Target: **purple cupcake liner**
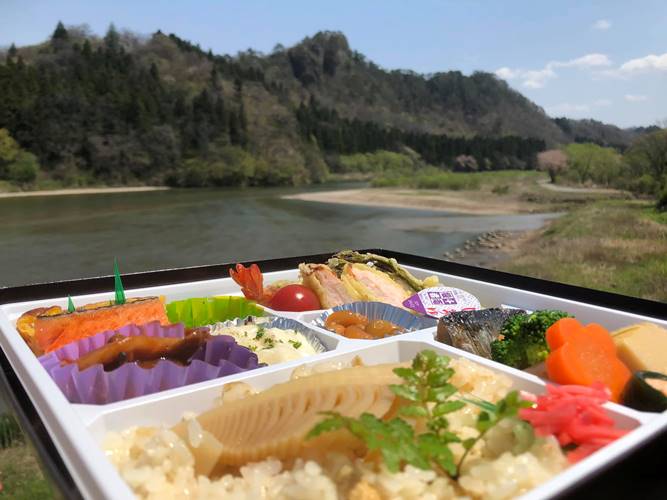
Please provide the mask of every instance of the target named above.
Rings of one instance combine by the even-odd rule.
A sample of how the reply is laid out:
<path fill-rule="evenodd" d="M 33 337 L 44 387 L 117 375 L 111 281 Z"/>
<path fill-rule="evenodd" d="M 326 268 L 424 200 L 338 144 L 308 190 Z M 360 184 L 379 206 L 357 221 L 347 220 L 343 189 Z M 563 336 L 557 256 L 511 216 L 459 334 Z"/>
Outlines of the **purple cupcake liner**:
<path fill-rule="evenodd" d="M 70 343 L 39 358 L 40 363 L 48 370 L 54 366 L 60 366 L 61 361 L 72 360 L 76 360 L 88 353 L 105 345 L 111 337 L 117 334 L 125 336 L 137 336 L 142 335 L 152 337 L 177 338 L 183 338 L 185 335 L 185 329 L 184 325 L 180 323 L 168 325 L 160 325 L 159 321 L 155 321 L 142 325 L 130 324 L 116 330 L 109 330 Z"/>
<path fill-rule="evenodd" d="M 260 367 L 256 354 L 244 347 L 237 344 L 233 337 L 224 335 L 212 337 L 193 355 L 188 366 L 182 366 L 167 360 L 160 360 L 151 368 L 142 368 L 136 363 L 127 363 L 112 371 L 106 373 L 101 364 L 93 366 L 81 372 L 76 364 L 61 366 L 60 361 L 64 359 L 73 360 L 101 346 L 112 336 L 117 333 L 128 336 L 142 335 L 183 338 L 184 334 L 184 326 L 180 324 L 163 327 L 156 322 L 141 326 L 131 325 L 116 331 L 104 332 L 68 345 L 39 358 L 44 367 L 70 402 L 81 404 L 107 404 L 238 373 Z"/>

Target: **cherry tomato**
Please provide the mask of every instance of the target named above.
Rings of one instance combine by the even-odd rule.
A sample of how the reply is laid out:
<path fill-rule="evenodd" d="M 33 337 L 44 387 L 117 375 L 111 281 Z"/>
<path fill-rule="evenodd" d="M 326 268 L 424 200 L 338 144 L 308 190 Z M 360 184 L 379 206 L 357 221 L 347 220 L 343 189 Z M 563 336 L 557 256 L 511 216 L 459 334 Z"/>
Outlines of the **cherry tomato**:
<path fill-rule="evenodd" d="M 273 296 L 269 302 L 268 306 L 273 309 L 281 311 L 289 311 L 296 312 L 314 310 L 321 308 L 319 300 L 313 291 L 303 285 L 295 284 L 290 284 L 279 289 Z"/>

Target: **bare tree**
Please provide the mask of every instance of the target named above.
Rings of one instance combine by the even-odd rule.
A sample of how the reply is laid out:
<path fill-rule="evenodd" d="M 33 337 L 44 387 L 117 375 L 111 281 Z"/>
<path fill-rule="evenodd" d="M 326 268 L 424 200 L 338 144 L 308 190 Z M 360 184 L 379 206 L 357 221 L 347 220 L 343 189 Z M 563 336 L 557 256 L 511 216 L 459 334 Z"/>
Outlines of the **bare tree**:
<path fill-rule="evenodd" d="M 552 184 L 555 183 L 558 175 L 567 169 L 568 156 L 561 150 L 559 149 L 552 149 L 539 153 L 537 159 L 538 163 L 538 167 L 540 170 L 548 172 Z"/>

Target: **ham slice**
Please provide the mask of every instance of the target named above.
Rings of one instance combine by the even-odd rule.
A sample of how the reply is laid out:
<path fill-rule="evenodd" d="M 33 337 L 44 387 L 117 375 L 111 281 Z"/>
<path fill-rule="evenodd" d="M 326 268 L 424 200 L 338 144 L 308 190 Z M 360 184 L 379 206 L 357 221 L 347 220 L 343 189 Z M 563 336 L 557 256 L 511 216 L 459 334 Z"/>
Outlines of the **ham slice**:
<path fill-rule="evenodd" d="M 336 275 L 328 266 L 321 264 L 302 264 L 298 265 L 303 284 L 312 290 L 318 297 L 323 308 L 328 309 L 340 305 L 360 301 L 362 299 L 355 289 L 342 281 Z"/>
<path fill-rule="evenodd" d="M 353 263 L 355 264 L 346 264 L 341 275 L 341 280 L 355 290 L 362 300 L 388 303 L 397 307 L 404 308 L 403 302 L 412 294 L 393 280 L 386 274 L 371 267 L 365 264 Z"/>

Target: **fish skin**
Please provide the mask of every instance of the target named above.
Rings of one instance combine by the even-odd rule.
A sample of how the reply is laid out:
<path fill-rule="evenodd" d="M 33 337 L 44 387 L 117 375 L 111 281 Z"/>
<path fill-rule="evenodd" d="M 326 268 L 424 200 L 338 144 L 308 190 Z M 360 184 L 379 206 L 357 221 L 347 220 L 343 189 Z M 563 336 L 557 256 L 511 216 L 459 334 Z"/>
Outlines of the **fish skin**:
<path fill-rule="evenodd" d="M 486 358 L 491 359 L 491 343 L 498 338 L 502 327 L 507 319 L 517 314 L 526 312 L 518 309 L 489 308 L 473 311 L 461 311 L 452 313 L 439 319 L 437 327 L 436 340 L 443 343 Z"/>

